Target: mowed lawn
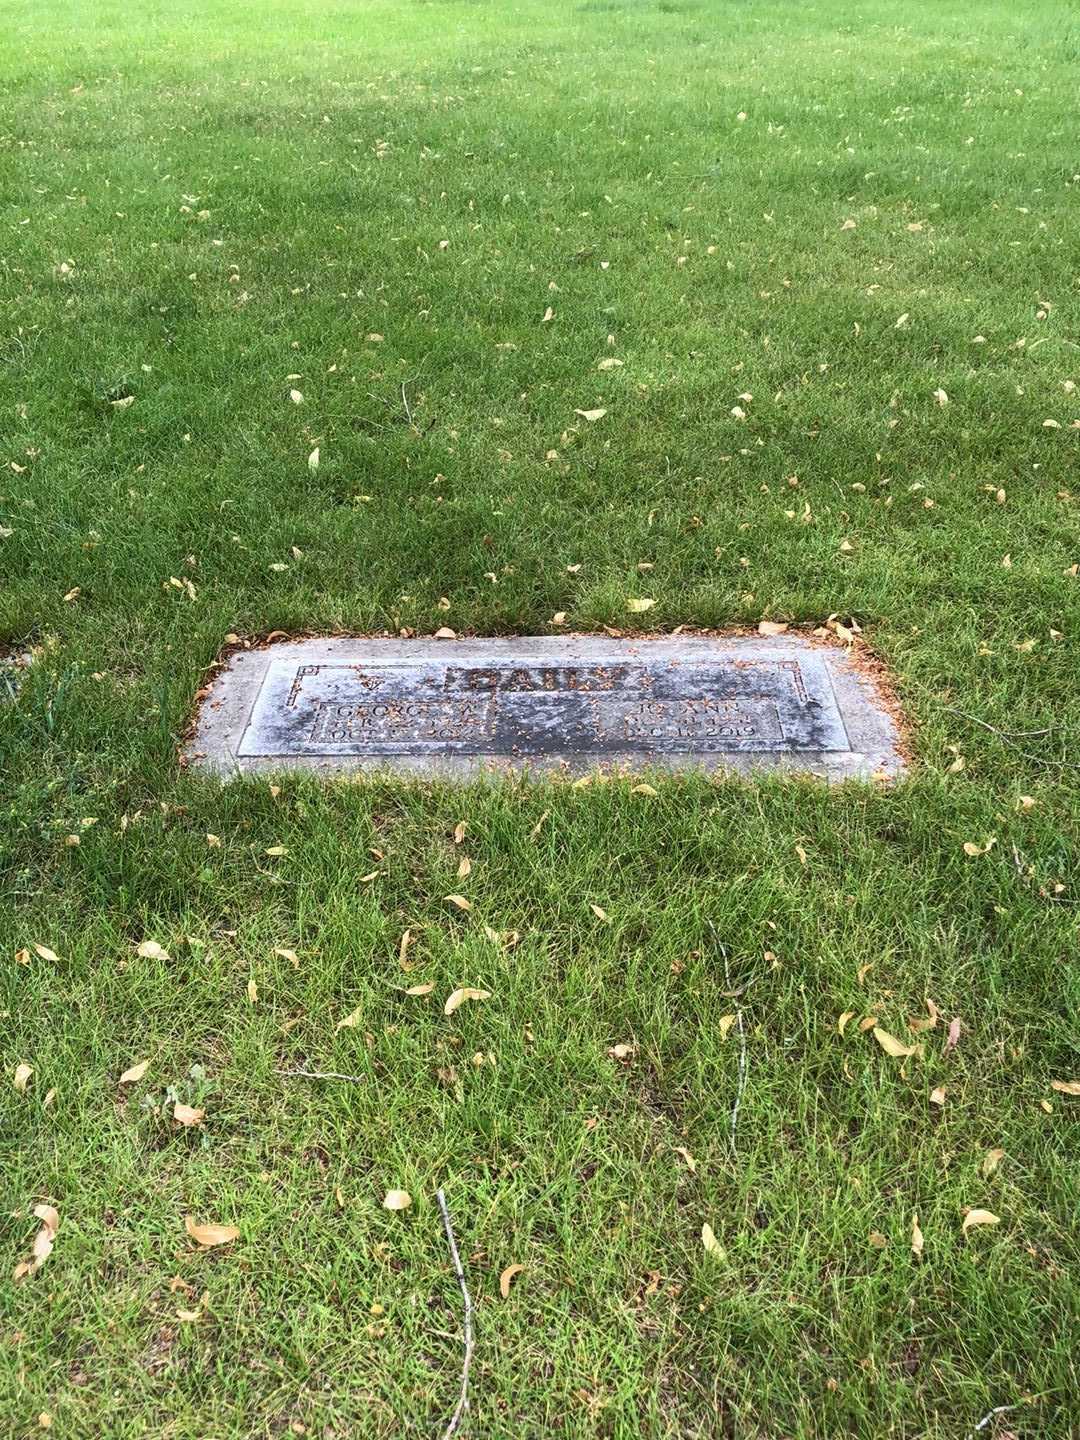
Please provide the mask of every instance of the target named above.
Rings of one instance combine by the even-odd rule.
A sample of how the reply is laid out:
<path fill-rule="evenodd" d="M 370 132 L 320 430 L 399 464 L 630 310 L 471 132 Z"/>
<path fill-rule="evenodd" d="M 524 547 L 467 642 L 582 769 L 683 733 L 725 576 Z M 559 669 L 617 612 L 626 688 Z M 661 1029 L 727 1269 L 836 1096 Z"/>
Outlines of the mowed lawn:
<path fill-rule="evenodd" d="M 60 3 L 3 0 L 0 16 L 0 642 L 36 658 L 1 715 L 0 1428 L 6 1436 L 356 1439 L 441 1434 L 461 1384 L 461 1304 L 434 1192 L 445 1187 L 477 1312 L 470 1409 L 458 1434 L 476 1437 L 927 1437 L 991 1437 L 1076 1434 L 1080 1098 L 1078 936 L 1080 809 L 1080 369 L 1076 10 L 1058 4 L 589 0 Z M 575 631 L 840 623 L 890 667 L 913 725 L 911 777 L 894 787 L 649 777 L 589 784 L 206 783 L 177 760 L 198 688 L 226 640 L 282 632 L 553 633 Z M 59 1212 L 52 1255 L 16 1281 L 41 1226 L 36 1205 Z M 239 1227 L 234 1242 L 206 1250 L 186 1234 L 184 1218 Z M 460 985 L 490 992 L 446 1017 L 442 1003 Z M 381 1208 L 390 1188 L 411 1192 L 407 1211 Z M 355 1080 L 291 1078 L 294 1069 L 339 1071 Z M 874 1026 L 915 1053 L 886 1054 Z"/>

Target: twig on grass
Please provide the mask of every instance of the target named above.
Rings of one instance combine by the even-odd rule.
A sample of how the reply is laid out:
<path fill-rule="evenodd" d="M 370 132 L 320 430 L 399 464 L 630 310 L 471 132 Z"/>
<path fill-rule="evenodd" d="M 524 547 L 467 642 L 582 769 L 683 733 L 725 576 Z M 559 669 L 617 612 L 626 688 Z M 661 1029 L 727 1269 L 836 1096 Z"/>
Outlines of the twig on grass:
<path fill-rule="evenodd" d="M 747 1079 L 748 1059 L 745 1032 L 741 1008 L 736 1008 L 736 1020 L 740 1043 L 740 1049 L 736 1093 L 731 1115 L 730 1134 L 732 1151 L 735 1152 L 737 1123 Z M 745 991 L 753 981 L 754 976 L 742 986 L 732 990 L 731 986 L 729 966 L 726 947 L 718 940 L 714 926 L 709 921 L 709 927 L 724 959 L 725 981 L 729 987 L 724 996 L 736 997 Z"/>
<path fill-rule="evenodd" d="M 737 1090 L 731 1117 L 731 1145 L 734 1153 L 736 1143 L 736 1131 L 739 1112 L 746 1085 L 747 1073 L 747 1051 L 745 1034 L 741 1008 L 737 1012 L 737 1025 L 740 1041 L 740 1053 Z"/>
<path fill-rule="evenodd" d="M 974 1440 L 974 1437 L 990 1423 L 996 1415 L 1022 1408 L 1019 1404 L 997 1406 L 992 1409 L 980 1420 L 969 1434 L 966 1440 Z"/>
<path fill-rule="evenodd" d="M 1080 763 L 1060 758 L 1041 756 L 1020 748 L 1016 743 L 1017 738 L 1033 738 L 1049 736 L 1058 733 L 1064 734 L 1069 732 L 1059 731 L 1052 727 L 1040 730 L 1028 731 L 1009 731 L 1003 730 L 977 717 L 950 706 L 944 706 L 943 709 L 969 721 L 997 736 L 1021 757 L 1042 765 L 1073 769 L 1080 769 Z"/>
<path fill-rule="evenodd" d="M 281 1076 L 294 1078 L 299 1077 L 315 1079 L 340 1080 L 354 1082 L 366 1082 L 367 1077 L 362 1075 L 353 1075 L 336 1072 L 312 1071 L 301 1069 L 287 1069 L 275 1068 L 274 1073 Z"/>
<path fill-rule="evenodd" d="M 449 1440 L 456 1430 L 468 1404 L 468 1380 L 474 1345 L 472 1321 L 473 1306 L 459 1254 L 444 1191 L 440 1187 L 436 1196 L 442 1215 L 448 1246 L 464 1302 L 464 1353 L 460 1396 L 443 1436 L 443 1440 Z"/>
<path fill-rule="evenodd" d="M 407 397 L 405 382 L 401 383 L 401 393 L 402 401 L 408 422 L 411 427 L 414 423 L 412 414 Z"/>

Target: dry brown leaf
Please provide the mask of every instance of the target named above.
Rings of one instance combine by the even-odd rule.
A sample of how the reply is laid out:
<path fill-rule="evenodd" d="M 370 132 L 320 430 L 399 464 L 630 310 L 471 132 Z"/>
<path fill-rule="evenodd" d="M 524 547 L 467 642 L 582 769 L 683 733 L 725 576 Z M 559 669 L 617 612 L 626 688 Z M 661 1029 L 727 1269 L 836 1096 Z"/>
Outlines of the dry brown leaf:
<path fill-rule="evenodd" d="M 845 1011 L 840 1016 L 837 1023 L 838 1033 L 842 1036 L 848 1023 L 854 1018 L 856 1012 L 850 1011 Z"/>
<path fill-rule="evenodd" d="M 702 1243 L 706 1252 L 710 1255 L 721 1260 L 725 1259 L 725 1252 L 710 1224 L 706 1221 L 702 1226 L 701 1235 Z"/>
<path fill-rule="evenodd" d="M 457 638 L 456 632 L 448 627 L 440 627 L 434 634 L 433 638 L 444 640 L 452 640 Z"/>
<path fill-rule="evenodd" d="M 336 1023 L 335 1033 L 343 1028 L 355 1028 L 359 1025 L 362 1018 L 362 1007 L 358 1007 Z"/>
<path fill-rule="evenodd" d="M 407 952 L 414 938 L 411 929 L 407 928 L 403 933 L 399 945 L 398 960 L 400 968 L 405 969 L 413 968 L 407 961 Z"/>
<path fill-rule="evenodd" d="M 461 987 L 453 991 L 446 1001 L 444 1007 L 444 1014 L 449 1017 L 467 1000 L 485 1000 L 491 997 L 491 993 L 485 990 L 469 987 Z"/>
<path fill-rule="evenodd" d="M 431 993 L 435 987 L 435 982 L 425 982 L 408 987 L 404 992 L 407 996 L 424 996 Z"/>
<path fill-rule="evenodd" d="M 680 1146 L 676 1146 L 672 1148 L 684 1161 L 688 1170 L 692 1173 L 696 1173 L 696 1161 L 693 1155 L 686 1147 Z"/>
<path fill-rule="evenodd" d="M 758 626 L 758 633 L 764 636 L 776 636 L 785 633 L 789 627 L 788 623 L 784 622 L 774 622 L 762 620 Z"/>
<path fill-rule="evenodd" d="M 282 958 L 290 962 L 294 968 L 299 968 L 299 958 L 295 951 L 284 947 L 274 947 L 273 954 L 277 957 Z"/>
<path fill-rule="evenodd" d="M 983 1178 L 989 1178 L 994 1174 L 1005 1155 L 1004 1149 L 995 1147 L 987 1150 L 980 1168 L 980 1172 Z"/>
<path fill-rule="evenodd" d="M 1050 1082 L 1050 1088 L 1055 1091 L 1070 1096 L 1080 1096 L 1080 1080 L 1063 1081 L 1055 1080 Z"/>
<path fill-rule="evenodd" d="M 987 854 L 996 844 L 996 837 L 989 837 L 985 843 L 981 846 L 971 841 L 964 842 L 963 846 L 963 850 L 966 855 L 970 857 L 978 857 Z"/>
<path fill-rule="evenodd" d="M 906 1045 L 887 1032 L 878 1027 L 874 1027 L 873 1032 L 874 1037 L 885 1052 L 894 1058 L 909 1057 L 915 1053 L 915 1047 Z"/>
<path fill-rule="evenodd" d="M 150 1060 L 146 1059 L 133 1065 L 122 1073 L 118 1082 L 120 1085 L 135 1083 L 142 1079 L 149 1067 Z"/>
<path fill-rule="evenodd" d="M 470 874 L 472 870 L 472 864 L 471 860 L 467 855 L 463 855 L 459 863 L 457 870 L 457 878 L 462 879 L 467 878 Z"/>
<path fill-rule="evenodd" d="M 859 1023 L 858 1028 L 861 1033 L 865 1033 L 869 1030 L 873 1029 L 878 1023 L 878 1018 L 875 1014 L 863 1018 Z"/>
<path fill-rule="evenodd" d="M 205 1248 L 210 1248 L 230 1243 L 239 1237 L 241 1231 L 235 1226 L 212 1223 L 202 1224 L 195 1222 L 192 1216 L 188 1215 L 184 1217 L 185 1231 L 196 1243 Z"/>
<path fill-rule="evenodd" d="M 169 953 L 157 942 L 153 940 L 145 940 L 137 946 L 137 953 L 141 958 L 154 959 L 165 961 L 170 959 Z"/>
<path fill-rule="evenodd" d="M 966 1232 L 973 1227 L 993 1225 L 1000 1223 L 999 1217 L 987 1210 L 976 1208 L 966 1211 L 962 1225 L 962 1232 Z"/>
<path fill-rule="evenodd" d="M 929 1097 L 929 1102 L 941 1107 L 945 1106 L 946 1091 L 944 1086 L 938 1086 L 931 1090 Z"/>
<path fill-rule="evenodd" d="M 200 1125 L 205 1117 L 205 1109 L 200 1107 L 193 1107 L 176 1100 L 173 1107 L 172 1114 L 173 1119 L 182 1126 L 191 1127 Z"/>
<path fill-rule="evenodd" d="M 868 1237 L 868 1242 L 871 1247 L 877 1249 L 884 1249 L 888 1244 L 888 1237 L 882 1233 L 875 1230 L 870 1230 Z"/>
<path fill-rule="evenodd" d="M 464 897 L 458 894 L 448 894 L 443 898 L 449 903 L 464 912 L 471 910 L 472 906 L 471 902 Z"/>
<path fill-rule="evenodd" d="M 919 1225 L 918 1214 L 912 1214 L 911 1247 L 912 1251 L 917 1258 L 922 1255 L 924 1247 L 924 1236 Z"/>
<path fill-rule="evenodd" d="M 401 1189 L 391 1189 L 386 1192 L 382 1204 L 383 1208 L 392 1211 L 402 1211 L 412 1206 L 412 1197 L 408 1191 Z"/>
<path fill-rule="evenodd" d="M 34 1071 L 32 1066 L 24 1061 L 16 1065 L 13 1075 L 13 1086 L 18 1093 L 25 1094 Z"/>
<path fill-rule="evenodd" d="M 525 1268 L 522 1264 L 511 1264 L 502 1271 L 499 1280 L 499 1289 L 501 1297 L 505 1300 L 509 1297 L 511 1284 L 515 1276 L 523 1272 Z"/>
<path fill-rule="evenodd" d="M 464 841 L 467 829 L 467 822 L 461 820 L 455 827 L 453 834 L 454 844 L 460 844 Z"/>
<path fill-rule="evenodd" d="M 636 1046 L 624 1042 L 620 1042 L 606 1049 L 608 1057 L 617 1060 L 623 1060 L 631 1058 L 636 1049 Z"/>
<path fill-rule="evenodd" d="M 30 1261 L 22 1261 L 14 1268 L 13 1279 L 17 1281 L 37 1271 L 51 1253 L 59 1225 L 59 1215 L 55 1207 L 47 1204 L 37 1204 L 33 1210 L 33 1216 L 43 1222 L 33 1241 Z"/>

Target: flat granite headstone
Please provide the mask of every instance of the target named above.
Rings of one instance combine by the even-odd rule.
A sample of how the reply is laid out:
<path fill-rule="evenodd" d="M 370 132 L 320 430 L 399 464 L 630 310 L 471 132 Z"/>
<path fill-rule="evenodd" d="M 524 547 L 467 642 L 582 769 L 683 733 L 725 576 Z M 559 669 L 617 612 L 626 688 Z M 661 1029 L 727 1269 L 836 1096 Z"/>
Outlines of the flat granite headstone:
<path fill-rule="evenodd" d="M 687 636 L 634 639 L 575 636 L 482 639 L 316 639 L 233 653 L 209 687 L 187 755 L 189 763 L 224 774 L 299 769 L 332 773 L 382 769 L 418 775 L 460 777 L 507 768 L 582 771 L 594 768 L 780 769 L 836 779 L 898 774 L 904 769 L 896 726 L 873 682 L 841 647 L 797 637 Z"/>

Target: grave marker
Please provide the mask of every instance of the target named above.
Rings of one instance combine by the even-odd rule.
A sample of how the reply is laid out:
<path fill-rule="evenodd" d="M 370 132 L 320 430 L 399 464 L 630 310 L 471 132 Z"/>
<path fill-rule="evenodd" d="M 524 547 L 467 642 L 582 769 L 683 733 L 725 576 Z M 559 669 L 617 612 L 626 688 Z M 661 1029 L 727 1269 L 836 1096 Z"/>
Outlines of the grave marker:
<path fill-rule="evenodd" d="M 697 635 L 640 639 L 581 636 L 448 640 L 339 639 L 290 642 L 233 654 L 209 689 L 189 752 L 190 761 L 226 774 L 293 768 L 338 772 L 384 768 L 412 774 L 466 776 L 485 769 L 516 768 L 585 770 L 600 765 L 627 768 L 779 768 L 840 778 L 901 771 L 896 726 L 871 681 L 841 648 L 787 635 L 778 637 Z"/>

